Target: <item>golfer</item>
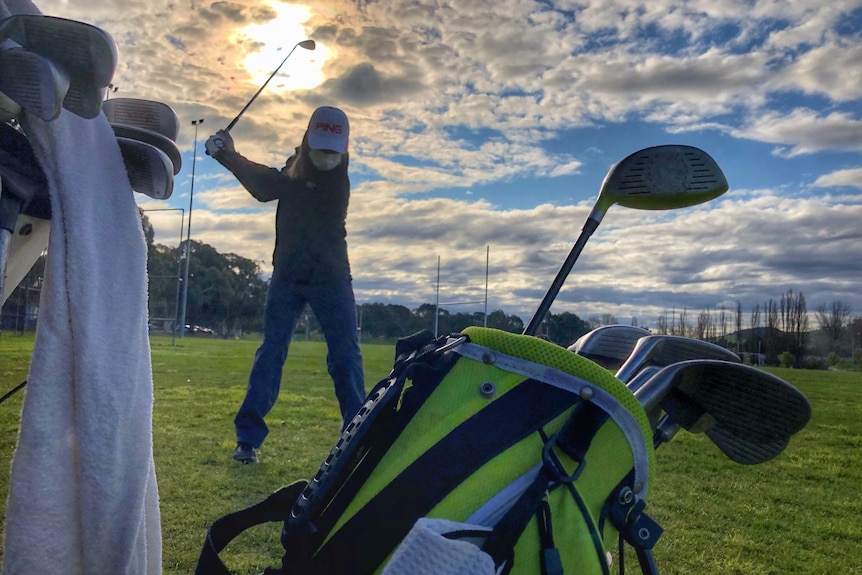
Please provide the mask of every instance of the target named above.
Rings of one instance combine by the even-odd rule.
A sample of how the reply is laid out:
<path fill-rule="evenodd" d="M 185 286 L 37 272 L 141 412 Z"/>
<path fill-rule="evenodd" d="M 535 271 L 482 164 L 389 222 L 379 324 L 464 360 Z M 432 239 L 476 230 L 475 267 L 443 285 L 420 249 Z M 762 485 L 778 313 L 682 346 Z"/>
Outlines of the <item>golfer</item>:
<path fill-rule="evenodd" d="M 244 400 L 234 420 L 237 443 L 232 459 L 244 463 L 257 463 L 259 449 L 269 431 L 264 419 L 276 401 L 290 342 L 306 304 L 310 305 L 321 326 L 328 347 L 327 362 L 344 424 L 350 421 L 361 406 L 366 396 L 361 356 L 358 344 L 354 294 L 347 251 L 345 223 L 350 191 L 348 172 L 348 119 L 344 112 L 334 107 L 320 107 L 313 112 L 301 144 L 280 170 L 252 162 L 236 152 L 232 138 L 227 131 L 219 131 L 206 142 L 207 152 L 232 173 L 251 195 L 262 202 L 278 200 L 272 274 L 265 306 L 263 340 L 255 354 Z"/>

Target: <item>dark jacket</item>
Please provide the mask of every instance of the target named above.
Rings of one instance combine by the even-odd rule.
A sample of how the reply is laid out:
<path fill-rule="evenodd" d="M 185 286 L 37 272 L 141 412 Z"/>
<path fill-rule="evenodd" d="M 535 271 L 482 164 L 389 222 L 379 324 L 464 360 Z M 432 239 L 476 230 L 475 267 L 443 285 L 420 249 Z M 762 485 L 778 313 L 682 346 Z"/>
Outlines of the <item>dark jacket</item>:
<path fill-rule="evenodd" d="M 306 176 L 298 178 L 292 178 L 290 167 L 296 156 L 290 158 L 284 168 L 280 170 L 253 162 L 235 152 L 224 150 L 215 158 L 224 166 L 231 171 L 252 196 L 262 202 L 277 200 L 275 249 L 273 255 L 273 265 L 276 272 L 288 274 L 294 281 L 305 283 L 325 282 L 350 276 L 345 225 L 350 192 L 350 185 L 347 173 L 348 157 L 344 157 L 341 165 L 323 173 L 307 163 Z"/>

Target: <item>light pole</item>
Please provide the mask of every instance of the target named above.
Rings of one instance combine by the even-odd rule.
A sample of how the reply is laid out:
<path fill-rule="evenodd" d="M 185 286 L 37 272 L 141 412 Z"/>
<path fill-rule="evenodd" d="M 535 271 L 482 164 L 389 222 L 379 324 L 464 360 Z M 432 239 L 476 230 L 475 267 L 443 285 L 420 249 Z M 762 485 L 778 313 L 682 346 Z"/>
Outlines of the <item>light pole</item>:
<path fill-rule="evenodd" d="M 190 247 L 191 247 L 190 240 L 195 175 L 196 155 L 196 147 L 198 130 L 198 126 L 204 122 L 204 118 L 190 122 L 195 128 L 193 148 L 193 158 L 189 208 L 189 217 L 187 226 L 185 258 L 183 278 L 183 290 L 180 315 L 180 339 L 183 339 L 185 331 L 189 275 Z"/>

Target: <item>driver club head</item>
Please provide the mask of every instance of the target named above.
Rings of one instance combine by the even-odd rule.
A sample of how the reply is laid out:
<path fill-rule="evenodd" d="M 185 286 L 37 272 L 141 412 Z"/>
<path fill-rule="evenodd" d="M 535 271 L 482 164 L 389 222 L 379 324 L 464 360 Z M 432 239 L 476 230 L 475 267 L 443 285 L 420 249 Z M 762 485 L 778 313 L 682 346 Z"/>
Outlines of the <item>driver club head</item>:
<path fill-rule="evenodd" d="M 708 201 L 726 192 L 729 188 L 728 181 L 717 164 L 706 152 L 695 147 L 683 145 L 664 145 L 644 149 L 630 155 L 611 167 L 602 184 L 598 199 L 586 220 L 579 236 L 554 280 L 524 330 L 524 335 L 535 335 L 574 264 L 591 236 L 596 230 L 609 207 L 616 203 L 630 208 L 654 210 L 663 210 L 687 207 Z"/>
<path fill-rule="evenodd" d="M 602 184 L 597 202 L 590 217 L 599 221 L 611 205 L 616 204 L 631 208 L 649 210 L 666 210 L 692 206 L 714 199 L 727 191 L 729 187 L 726 177 L 714 159 L 701 149 L 685 145 L 664 145 L 644 149 L 630 155 L 611 167 Z"/>
<path fill-rule="evenodd" d="M 661 410 L 665 411 L 669 419 L 693 433 L 705 432 L 729 458 L 745 463 L 754 463 L 771 459 L 783 450 L 791 436 L 804 428 L 811 416 L 811 407 L 806 397 L 799 390 L 776 376 L 743 364 L 718 360 L 687 360 L 664 367 L 647 380 L 634 394 L 648 414 Z"/>
<path fill-rule="evenodd" d="M 652 335 L 649 330 L 635 326 L 617 325 L 607 325 L 592 330 L 579 338 L 566 349 L 587 358 L 609 369 L 618 369 L 628 357 L 640 337 Z"/>
<path fill-rule="evenodd" d="M 712 343 L 682 336 L 662 335 L 649 335 L 638 340 L 628 357 L 615 374 L 617 378 L 625 383 L 629 384 L 633 377 L 645 367 L 652 366 L 664 367 L 681 361 L 697 359 L 715 359 L 740 363 L 740 358 L 734 353 L 722 347 Z"/>

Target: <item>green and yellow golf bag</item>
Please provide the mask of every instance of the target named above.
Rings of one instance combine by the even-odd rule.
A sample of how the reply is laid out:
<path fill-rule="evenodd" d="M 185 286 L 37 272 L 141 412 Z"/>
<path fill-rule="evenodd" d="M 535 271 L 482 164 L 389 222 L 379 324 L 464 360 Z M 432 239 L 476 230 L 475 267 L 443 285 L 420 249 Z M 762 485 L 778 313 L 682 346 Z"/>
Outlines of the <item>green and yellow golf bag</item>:
<path fill-rule="evenodd" d="M 397 342 L 395 367 L 387 378 L 377 384 L 313 478 L 283 488 L 258 505 L 221 518 L 212 525 L 195 574 L 229 574 L 217 555 L 237 534 L 252 525 L 268 521 L 282 522 L 283 565 L 266 570 L 272 575 L 468 573 L 557 574 L 588 575 L 623 571 L 623 541 L 635 547 L 642 571 L 656 573 L 650 550 L 662 531 L 643 511 L 654 464 L 651 428 L 643 409 L 625 385 L 600 366 L 544 339 L 475 326 L 437 340 L 426 331 Z"/>

